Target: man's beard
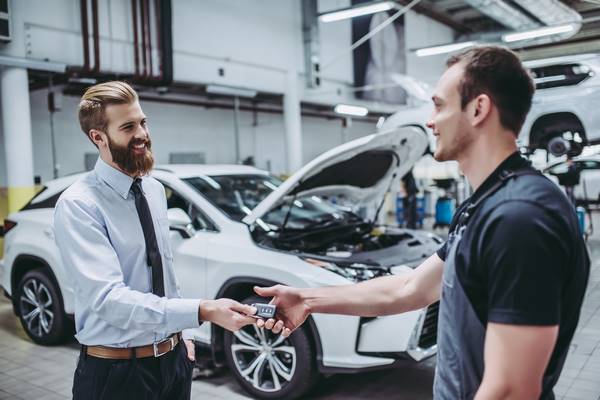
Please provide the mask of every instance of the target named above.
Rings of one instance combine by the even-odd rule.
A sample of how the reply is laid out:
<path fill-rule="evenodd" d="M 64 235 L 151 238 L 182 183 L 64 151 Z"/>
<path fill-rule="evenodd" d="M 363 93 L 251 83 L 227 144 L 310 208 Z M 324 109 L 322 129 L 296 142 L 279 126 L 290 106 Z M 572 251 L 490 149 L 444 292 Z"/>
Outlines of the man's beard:
<path fill-rule="evenodd" d="M 113 161 L 126 173 L 133 176 L 137 176 L 148 175 L 154 164 L 154 159 L 151 150 L 151 142 L 150 138 L 146 139 L 132 139 L 127 146 L 120 146 L 112 141 L 109 135 L 107 135 L 109 148 Z M 146 146 L 146 150 L 144 154 L 140 155 L 135 154 L 134 146 L 139 144 L 143 142 Z"/>

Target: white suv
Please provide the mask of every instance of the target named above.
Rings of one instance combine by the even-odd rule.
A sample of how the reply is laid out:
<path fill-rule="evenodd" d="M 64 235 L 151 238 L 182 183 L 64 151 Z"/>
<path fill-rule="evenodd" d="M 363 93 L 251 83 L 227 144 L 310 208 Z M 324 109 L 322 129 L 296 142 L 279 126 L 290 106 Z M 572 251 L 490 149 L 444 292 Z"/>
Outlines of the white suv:
<path fill-rule="evenodd" d="M 152 175 L 166 187 L 175 271 L 184 297 L 193 298 L 229 297 L 245 302 L 259 302 L 252 289 L 254 285 L 284 284 L 305 287 L 348 284 L 384 275 L 406 273 L 439 247 L 441 240 L 432 234 L 375 224 L 385 193 L 419 158 L 426 146 L 426 136 L 413 129 L 403 129 L 364 137 L 326 152 L 302 168 L 283 183 L 266 172 L 247 166 L 171 165 L 156 169 Z M 436 303 L 428 308 L 399 315 L 372 318 L 319 314 L 313 315 L 304 326 L 285 340 L 253 327 L 247 327 L 233 334 L 207 323 L 196 330 L 196 340 L 209 347 L 217 364 L 226 363 L 240 384 L 252 395 L 262 398 L 295 398 L 310 389 L 319 373 L 347 372 L 389 367 L 401 359 L 421 360 L 436 353 L 437 307 Z M 73 176 L 52 181 L 22 210 L 9 216 L 5 222 L 5 249 L 3 285 L 28 335 L 37 343 L 52 344 L 72 333 L 66 324 L 73 312 L 73 284 L 63 266 L 51 230 L 54 204 L 64 189 L 80 176 Z M 266 358 L 262 341 L 273 347 L 272 357 Z"/>
<path fill-rule="evenodd" d="M 600 55 L 586 54 L 577 56 L 569 56 L 524 62 L 531 72 L 536 86 L 536 92 L 534 96 L 532 106 L 519 136 L 518 142 L 521 147 L 546 149 L 550 139 L 562 135 L 567 132 L 573 133 L 579 133 L 585 144 L 595 144 L 600 143 L 600 113 L 596 112 L 600 101 Z"/>

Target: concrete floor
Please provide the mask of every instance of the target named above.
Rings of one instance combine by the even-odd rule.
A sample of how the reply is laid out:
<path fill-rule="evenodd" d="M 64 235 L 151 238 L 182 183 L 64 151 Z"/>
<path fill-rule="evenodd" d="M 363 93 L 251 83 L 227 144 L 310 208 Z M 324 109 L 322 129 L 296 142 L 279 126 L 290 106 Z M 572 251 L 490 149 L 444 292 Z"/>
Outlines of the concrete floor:
<path fill-rule="evenodd" d="M 0 399 L 30 399 L 59 400 L 70 399 L 73 375 L 77 360 L 79 347 L 75 341 L 56 347 L 47 347 L 36 345 L 27 337 L 18 320 L 13 314 L 11 303 L 3 298 L 0 302 Z M 310 396 L 311 399 L 333 400 L 338 399 L 364 399 L 367 395 L 373 399 L 388 399 L 392 397 L 396 399 L 430 399 L 435 361 L 432 359 L 420 364 L 410 363 L 392 370 L 366 373 L 355 375 L 337 375 L 322 379 Z M 209 378 L 200 378 L 193 381 L 192 390 L 192 399 L 249 399 L 226 369 Z"/>
<path fill-rule="evenodd" d="M 71 385 L 79 348 L 75 341 L 58 347 L 45 347 L 36 345 L 27 338 L 12 310 L 10 303 L 4 297 L 0 302 L 0 399 L 35 399 L 54 400 L 71 398 Z M 589 240 L 593 264 L 591 278 L 578 329 L 560 380 L 555 390 L 558 399 L 600 400 L 600 234 Z M 322 379 L 308 398 L 325 400 L 344 399 L 430 399 L 435 365 L 434 359 L 419 364 L 411 364 L 391 370 L 350 375 L 338 375 Z M 248 399 L 228 371 L 224 371 L 211 378 L 202 378 L 194 380 L 192 388 L 192 399 Z M 600 221 L 595 225 L 600 227 Z"/>

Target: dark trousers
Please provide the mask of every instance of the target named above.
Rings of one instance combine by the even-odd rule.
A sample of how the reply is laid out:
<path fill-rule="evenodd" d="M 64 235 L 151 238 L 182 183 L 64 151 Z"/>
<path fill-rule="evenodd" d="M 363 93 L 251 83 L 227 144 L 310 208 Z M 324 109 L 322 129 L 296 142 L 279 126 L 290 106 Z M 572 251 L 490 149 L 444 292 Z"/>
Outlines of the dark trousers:
<path fill-rule="evenodd" d="M 121 399 L 132 400 L 189 400 L 191 395 L 191 387 L 193 362 L 188 359 L 185 345 L 180 342 L 173 350 L 157 358 L 152 357 L 126 360 L 112 360 L 97 358 L 87 355 L 82 350 L 74 376 L 73 395 L 73 400 L 117 400 Z"/>

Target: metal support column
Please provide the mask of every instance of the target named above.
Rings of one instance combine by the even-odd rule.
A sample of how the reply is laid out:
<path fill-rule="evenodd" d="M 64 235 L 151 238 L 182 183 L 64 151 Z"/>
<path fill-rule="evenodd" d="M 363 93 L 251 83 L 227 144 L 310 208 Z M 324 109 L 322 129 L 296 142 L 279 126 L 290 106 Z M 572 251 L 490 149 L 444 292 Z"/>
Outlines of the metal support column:
<path fill-rule="evenodd" d="M 301 123 L 301 113 L 300 100 L 298 90 L 298 76 L 296 71 L 292 69 L 287 72 L 286 77 L 286 87 L 283 100 L 284 110 L 285 133 L 286 137 L 286 162 L 287 171 L 290 175 L 302 166 L 302 146 Z"/>
<path fill-rule="evenodd" d="M 33 156 L 28 74 L 26 68 L 12 67 L 4 67 L 0 73 L 0 83 L 2 106 L 2 119 L 6 158 L 6 163 L 8 190 L 8 212 L 14 212 L 21 208 L 35 193 L 34 182 Z"/>
<path fill-rule="evenodd" d="M 304 54 L 305 68 L 306 86 L 309 88 L 319 87 L 321 83 L 319 75 L 320 70 L 319 47 L 319 31 L 317 7 L 317 0 L 305 0 L 301 2 L 302 6 L 302 26 L 303 32 Z"/>
<path fill-rule="evenodd" d="M 239 97 L 234 95 L 234 128 L 235 150 L 235 163 L 237 164 L 241 163 L 240 142 L 239 122 L 240 112 L 239 113 L 240 104 Z"/>

